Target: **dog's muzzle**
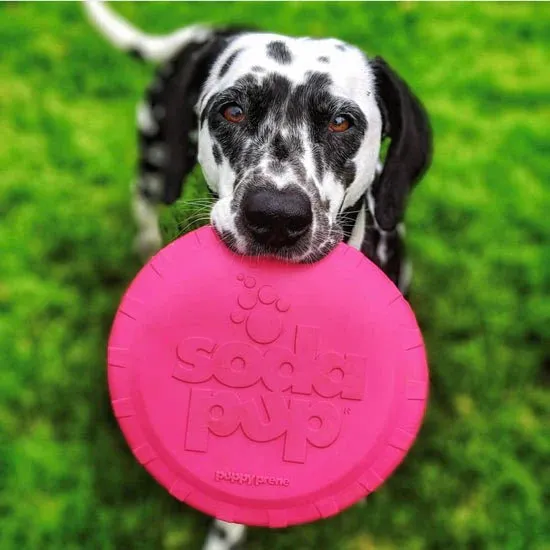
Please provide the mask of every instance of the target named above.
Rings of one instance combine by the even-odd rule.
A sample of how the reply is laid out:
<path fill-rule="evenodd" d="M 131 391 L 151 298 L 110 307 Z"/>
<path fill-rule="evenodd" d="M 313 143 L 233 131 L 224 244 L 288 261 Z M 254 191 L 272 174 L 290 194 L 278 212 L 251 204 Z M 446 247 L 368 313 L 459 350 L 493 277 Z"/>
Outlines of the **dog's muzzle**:
<path fill-rule="evenodd" d="M 273 187 L 264 187 L 257 189 L 249 189 L 243 198 L 242 209 L 242 218 L 244 227 L 256 243 L 274 249 L 278 249 L 294 245 L 307 233 L 311 226 L 313 218 L 312 206 L 309 197 L 297 186 L 293 185 L 280 189 Z"/>

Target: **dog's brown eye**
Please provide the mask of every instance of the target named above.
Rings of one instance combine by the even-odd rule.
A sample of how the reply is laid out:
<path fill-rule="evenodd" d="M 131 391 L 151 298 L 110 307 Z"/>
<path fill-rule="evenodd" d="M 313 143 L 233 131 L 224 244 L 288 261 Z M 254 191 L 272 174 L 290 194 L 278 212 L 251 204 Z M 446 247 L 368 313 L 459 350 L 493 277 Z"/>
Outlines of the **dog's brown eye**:
<path fill-rule="evenodd" d="M 245 117 L 244 112 L 242 108 L 236 104 L 226 105 L 222 110 L 222 113 L 225 119 L 233 123 L 240 123 Z"/>
<path fill-rule="evenodd" d="M 343 132 L 349 129 L 351 125 L 351 122 L 349 118 L 343 115 L 338 115 L 333 118 L 329 125 L 329 130 L 333 132 Z"/>

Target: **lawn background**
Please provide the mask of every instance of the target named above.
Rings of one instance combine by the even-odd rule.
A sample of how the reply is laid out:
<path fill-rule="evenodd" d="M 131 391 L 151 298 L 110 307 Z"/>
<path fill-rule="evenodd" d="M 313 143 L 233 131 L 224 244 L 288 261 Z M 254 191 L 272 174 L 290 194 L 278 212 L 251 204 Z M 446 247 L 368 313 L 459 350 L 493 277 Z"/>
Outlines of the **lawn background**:
<path fill-rule="evenodd" d="M 253 23 L 267 30 L 299 35 L 336 36 L 387 58 L 425 101 L 436 135 L 434 165 L 414 195 L 407 215 L 409 248 L 415 264 L 411 301 L 425 334 L 430 357 L 432 387 L 427 418 L 416 445 L 396 474 L 362 507 L 353 508 L 330 520 L 280 531 L 250 530 L 251 550 L 549 549 L 550 469 L 550 148 L 548 128 L 550 120 L 550 5 L 544 4 L 291 3 L 119 4 L 116 9 L 148 31 L 163 32 L 193 21 Z M 110 323 L 121 294 L 140 266 L 131 249 L 134 228 L 129 209 L 129 186 L 135 168 L 135 106 L 153 71 L 112 49 L 89 27 L 78 4 L 0 4 L 0 440 L 0 549 L 199 549 L 209 520 L 169 497 L 133 459 L 113 419 L 106 390 L 104 351 Z M 175 235 L 181 211 L 176 207 L 163 216 L 166 237 Z M 197 171 L 187 192 L 197 194 L 202 179 Z"/>

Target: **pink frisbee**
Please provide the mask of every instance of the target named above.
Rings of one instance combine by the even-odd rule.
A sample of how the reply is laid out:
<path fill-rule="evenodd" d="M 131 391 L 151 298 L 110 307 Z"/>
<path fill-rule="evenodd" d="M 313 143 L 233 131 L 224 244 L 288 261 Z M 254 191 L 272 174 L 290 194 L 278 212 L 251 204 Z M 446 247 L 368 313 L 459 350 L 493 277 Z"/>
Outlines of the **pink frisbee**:
<path fill-rule="evenodd" d="M 208 514 L 230 522 L 273 527 L 302 523 L 334 515 L 376 489 L 395 469 L 410 449 L 421 424 L 428 392 L 428 372 L 422 337 L 409 304 L 382 271 L 357 251 L 342 243 L 322 261 L 312 265 L 287 264 L 276 260 L 241 257 L 228 250 L 209 226 L 181 237 L 158 253 L 138 274 L 122 300 L 113 324 L 108 351 L 108 379 L 114 413 L 136 459 L 176 498 Z"/>

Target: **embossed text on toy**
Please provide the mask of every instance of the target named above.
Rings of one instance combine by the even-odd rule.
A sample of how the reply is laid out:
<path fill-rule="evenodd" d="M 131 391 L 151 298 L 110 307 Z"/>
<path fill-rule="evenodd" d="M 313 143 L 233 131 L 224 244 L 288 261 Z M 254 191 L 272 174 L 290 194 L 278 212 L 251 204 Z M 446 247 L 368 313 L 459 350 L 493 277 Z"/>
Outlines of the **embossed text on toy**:
<path fill-rule="evenodd" d="M 193 388 L 191 392 L 185 446 L 187 450 L 207 452 L 209 434 L 228 437 L 240 427 L 248 438 L 257 442 L 269 442 L 286 434 L 283 455 L 284 461 L 305 463 L 308 443 L 321 449 L 332 445 L 340 433 L 342 421 L 341 412 L 333 402 L 336 397 L 347 400 L 363 400 L 366 358 L 355 354 L 332 352 L 318 353 L 319 328 L 296 325 L 293 349 L 272 345 L 266 350 L 256 344 L 275 343 L 281 332 L 281 320 L 270 323 L 263 312 L 255 319 L 249 312 L 245 331 L 254 344 L 238 341 L 220 343 L 205 337 L 188 337 L 177 346 L 177 360 L 172 377 L 187 383 L 198 384 L 214 378 L 227 388 L 244 388 L 256 385 L 269 391 L 242 402 L 236 391 Z M 272 287 L 261 287 L 257 293 L 257 299 L 239 296 L 239 306 L 252 309 L 254 303 L 278 304 L 278 313 L 287 311 L 290 305 L 279 299 Z M 255 281 L 245 277 L 245 288 L 254 289 Z M 243 316 L 232 314 L 233 323 L 246 322 Z M 269 421 L 262 420 L 264 410 Z M 312 398 L 296 397 L 295 394 Z"/>
<path fill-rule="evenodd" d="M 215 481 L 220 482 L 227 482 L 233 484 L 256 486 L 268 485 L 278 487 L 288 487 L 291 481 L 287 478 L 276 476 L 262 475 L 220 470 L 215 470 L 214 477 Z"/>

